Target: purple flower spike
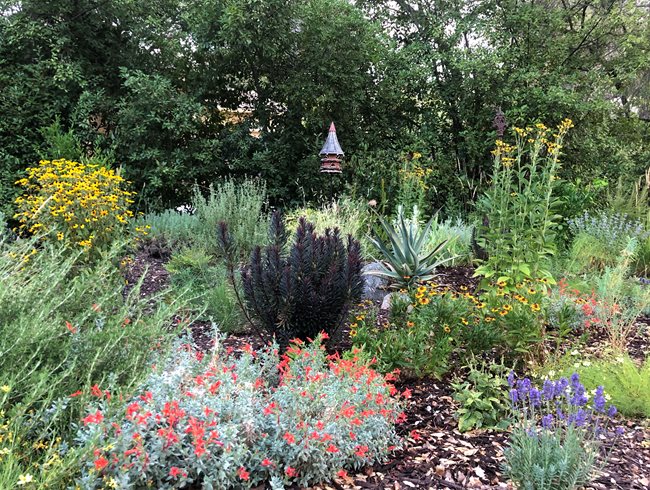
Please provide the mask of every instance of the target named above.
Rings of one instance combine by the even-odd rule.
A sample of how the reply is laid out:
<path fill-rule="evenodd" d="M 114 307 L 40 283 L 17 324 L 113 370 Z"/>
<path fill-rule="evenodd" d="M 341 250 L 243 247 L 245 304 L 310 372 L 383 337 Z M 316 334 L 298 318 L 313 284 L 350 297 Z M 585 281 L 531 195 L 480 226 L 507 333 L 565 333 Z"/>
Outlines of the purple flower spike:
<path fill-rule="evenodd" d="M 571 376 L 570 378 L 571 386 L 575 389 L 583 385 L 581 385 L 578 373 L 574 372 Z"/>
<path fill-rule="evenodd" d="M 556 398 L 565 394 L 566 390 L 569 385 L 569 380 L 568 382 L 567 378 L 561 377 L 555 384 L 555 392 L 554 394 Z"/>
<path fill-rule="evenodd" d="M 593 401 L 594 409 L 598 412 L 603 412 L 605 407 L 606 401 L 604 394 L 604 386 L 598 386 L 595 393 L 594 398 L 594 403 Z"/>
<path fill-rule="evenodd" d="M 577 427 L 581 427 L 585 425 L 587 418 L 587 412 L 583 409 L 581 408 L 574 414 L 569 417 L 569 423 L 572 424 Z"/>
<path fill-rule="evenodd" d="M 608 409 L 607 414 L 610 418 L 611 417 L 615 416 L 617 412 L 617 408 L 613 405 L 610 405 Z"/>
<path fill-rule="evenodd" d="M 545 380 L 543 386 L 543 396 L 544 400 L 552 400 L 554 397 L 555 387 L 554 383 L 550 380 Z"/>
<path fill-rule="evenodd" d="M 529 391 L 529 395 L 531 402 L 532 406 L 535 407 L 539 406 L 541 402 L 540 392 L 537 388 L 533 388 Z"/>
<path fill-rule="evenodd" d="M 516 404 L 519 400 L 519 393 L 516 389 L 512 389 L 509 393 L 511 401 Z"/>
<path fill-rule="evenodd" d="M 541 420 L 543 428 L 550 429 L 553 423 L 553 416 L 552 414 L 548 414 L 544 416 L 543 416 Z"/>
<path fill-rule="evenodd" d="M 515 384 L 515 374 L 513 370 L 511 370 L 507 377 L 507 381 L 510 387 L 513 388 Z"/>

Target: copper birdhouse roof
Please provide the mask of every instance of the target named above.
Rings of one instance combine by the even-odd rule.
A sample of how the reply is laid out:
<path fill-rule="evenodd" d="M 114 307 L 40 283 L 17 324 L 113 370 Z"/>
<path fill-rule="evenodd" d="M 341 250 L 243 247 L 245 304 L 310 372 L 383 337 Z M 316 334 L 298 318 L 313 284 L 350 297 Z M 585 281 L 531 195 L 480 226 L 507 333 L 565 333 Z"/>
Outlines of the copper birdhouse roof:
<path fill-rule="evenodd" d="M 336 129 L 333 121 L 330 126 L 328 135 L 326 140 L 319 154 L 320 155 L 339 155 L 343 157 L 344 153 L 338 141 L 336 133 Z"/>

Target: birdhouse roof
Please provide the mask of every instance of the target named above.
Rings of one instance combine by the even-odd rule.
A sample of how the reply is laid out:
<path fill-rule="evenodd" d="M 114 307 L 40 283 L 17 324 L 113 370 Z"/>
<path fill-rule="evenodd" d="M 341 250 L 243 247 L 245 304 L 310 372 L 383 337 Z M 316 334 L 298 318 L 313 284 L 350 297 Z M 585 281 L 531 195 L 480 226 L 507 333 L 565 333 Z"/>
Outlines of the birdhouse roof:
<path fill-rule="evenodd" d="M 333 121 L 330 126 L 327 138 L 319 154 L 322 155 L 339 155 L 343 157 L 344 153 L 339 143 L 337 138 L 335 126 Z"/>

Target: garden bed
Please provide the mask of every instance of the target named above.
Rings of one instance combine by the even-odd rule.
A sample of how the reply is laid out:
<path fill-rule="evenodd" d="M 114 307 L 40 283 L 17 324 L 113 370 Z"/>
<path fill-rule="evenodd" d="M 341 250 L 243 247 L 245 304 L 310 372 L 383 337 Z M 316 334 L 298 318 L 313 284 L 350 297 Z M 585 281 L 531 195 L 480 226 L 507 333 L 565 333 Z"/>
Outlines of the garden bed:
<path fill-rule="evenodd" d="M 338 489 L 401 489 L 410 488 L 433 489 L 490 488 L 514 488 L 502 477 L 501 466 L 504 460 L 503 449 L 509 437 L 507 431 L 477 430 L 459 433 L 454 415 L 457 406 L 452 395 L 451 378 L 446 377 L 440 380 L 428 378 L 399 382 L 397 386 L 401 391 L 408 389 L 412 394 L 405 411 L 407 418 L 399 427 L 399 432 L 404 438 L 406 447 L 395 452 L 387 463 L 368 468 L 361 472 L 314 487 L 323 490 Z M 625 428 L 625 433 L 615 446 L 604 440 L 602 450 L 609 454 L 608 462 L 588 489 L 650 489 L 650 429 L 647 425 L 619 417 L 619 421 Z M 151 294 L 161 291 L 168 285 L 169 275 L 164 267 L 165 259 L 141 249 L 125 272 L 130 283 L 137 281 L 146 270 L 142 288 L 143 294 Z M 440 286 L 460 291 L 461 286 L 473 289 L 478 285 L 471 267 L 450 267 L 442 269 L 437 281 Z M 262 347 L 260 340 L 251 333 L 230 334 L 223 341 L 224 348 L 235 352 L 242 351 L 250 345 L 256 348 Z M 197 321 L 190 325 L 196 348 L 206 351 L 213 347 L 211 323 Z M 650 351 L 648 336 L 639 328 L 631 338 L 627 347 L 630 357 L 642 361 Z M 596 328 L 591 331 L 586 341 L 580 348 L 583 355 L 599 356 L 607 343 L 606 335 Z M 341 351 L 349 348 L 349 325 L 345 324 L 342 342 L 333 348 Z M 650 318 L 642 317 L 638 321 L 644 327 L 650 324 Z M 573 342 L 567 342 L 566 349 L 571 347 Z"/>

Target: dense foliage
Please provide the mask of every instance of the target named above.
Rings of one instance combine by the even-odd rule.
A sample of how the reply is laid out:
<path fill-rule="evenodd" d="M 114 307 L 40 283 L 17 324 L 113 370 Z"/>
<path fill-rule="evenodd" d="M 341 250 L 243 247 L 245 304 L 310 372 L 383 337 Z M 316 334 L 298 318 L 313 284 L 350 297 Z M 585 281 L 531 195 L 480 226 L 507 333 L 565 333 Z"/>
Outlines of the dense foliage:
<path fill-rule="evenodd" d="M 154 7 L 125 0 L 54 2 L 4 0 L 0 6 L 0 83 L 3 87 L 0 128 L 1 201 L 6 209 L 18 191 L 14 184 L 25 166 L 35 164 L 49 140 L 43 130 L 59 118 L 62 130 L 78 138 L 83 154 L 110 156 L 141 196 L 140 207 L 187 203 L 194 183 L 207 184 L 217 176 L 261 175 L 266 181 L 273 201 L 296 202 L 299 196 L 314 197 L 327 187 L 318 173 L 317 153 L 330 120 L 335 120 L 343 147 L 351 161 L 344 174 L 356 196 L 380 201 L 385 210 L 426 203 L 426 214 L 443 205 L 452 212 L 464 209 L 486 182 L 495 108 L 502 107 L 509 125 L 541 120 L 557 122 L 569 114 L 577 126 L 567 146 L 563 174 L 588 184 L 597 178 L 636 177 L 648 160 L 648 72 L 650 66 L 647 12 L 630 0 L 617 0 L 606 5 L 590 0 L 581 0 L 549 6 L 506 0 L 483 0 L 476 2 L 416 2 L 299 0 L 295 2 L 238 0 L 156 1 Z M 48 158 L 73 158 L 62 153 Z"/>

